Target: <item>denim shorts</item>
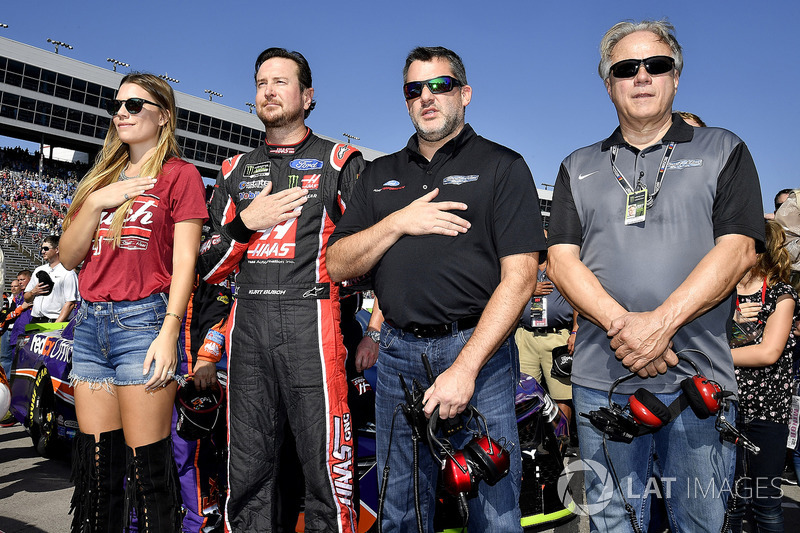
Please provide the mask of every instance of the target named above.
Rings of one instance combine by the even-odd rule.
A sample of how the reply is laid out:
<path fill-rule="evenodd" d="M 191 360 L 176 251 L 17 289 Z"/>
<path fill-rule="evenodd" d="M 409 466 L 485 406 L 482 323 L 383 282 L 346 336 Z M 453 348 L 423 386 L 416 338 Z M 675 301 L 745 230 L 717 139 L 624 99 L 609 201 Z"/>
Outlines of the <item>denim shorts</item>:
<path fill-rule="evenodd" d="M 153 376 L 154 362 L 147 375 L 143 375 L 143 366 L 148 349 L 159 333 L 166 314 L 167 304 L 167 294 L 158 293 L 137 301 L 111 302 L 82 302 L 76 316 L 74 336 L 72 370 L 70 376 L 72 382 L 83 381 L 104 385 L 133 385 L 144 384 Z"/>

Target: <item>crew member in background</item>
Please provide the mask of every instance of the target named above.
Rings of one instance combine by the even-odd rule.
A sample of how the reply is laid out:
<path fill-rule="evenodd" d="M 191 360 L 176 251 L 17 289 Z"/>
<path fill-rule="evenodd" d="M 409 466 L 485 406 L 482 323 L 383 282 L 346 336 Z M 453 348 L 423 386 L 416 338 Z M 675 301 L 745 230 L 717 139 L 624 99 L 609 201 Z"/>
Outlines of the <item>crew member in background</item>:
<path fill-rule="evenodd" d="M 533 296 L 526 307 L 520 320 L 520 326 L 514 335 L 519 350 L 520 370 L 536 379 L 540 383 L 545 382 L 549 394 L 556 402 L 569 422 L 572 414 L 572 390 L 570 376 L 553 376 L 554 357 L 564 352 L 572 356 L 577 332 L 577 316 L 570 305 L 560 293 L 547 276 L 547 259 L 546 252 L 540 253 L 536 288 Z"/>
<path fill-rule="evenodd" d="M 184 532 L 201 533 L 210 529 L 222 532 L 222 508 L 224 504 L 225 468 L 220 462 L 226 443 L 224 439 L 225 413 L 224 405 L 220 414 L 222 418 L 216 431 L 201 431 L 186 424 L 190 431 L 182 432 L 177 431 L 178 411 L 174 412 L 172 433 L 175 459 L 180 480 L 181 495 L 185 512 L 182 523 Z M 196 284 L 188 306 L 179 342 L 183 353 L 180 364 L 180 374 L 187 380 L 191 380 L 196 390 L 202 392 L 218 385 L 217 372 L 227 369 L 227 356 L 224 349 L 227 319 L 232 303 L 232 296 L 228 284 L 212 285 L 200 280 Z M 183 438 L 182 433 L 203 433 L 202 438 Z M 183 390 L 179 388 L 178 395 L 182 396 Z"/>
<path fill-rule="evenodd" d="M 44 239 L 41 248 L 41 252 L 46 264 L 40 266 L 35 269 L 32 277 L 25 289 L 25 301 L 33 304 L 31 319 L 31 323 L 52 322 L 63 322 L 67 321 L 79 298 L 78 291 L 78 277 L 74 270 L 67 270 L 61 263 L 59 252 L 59 243 L 60 237 L 56 235 L 50 235 Z"/>

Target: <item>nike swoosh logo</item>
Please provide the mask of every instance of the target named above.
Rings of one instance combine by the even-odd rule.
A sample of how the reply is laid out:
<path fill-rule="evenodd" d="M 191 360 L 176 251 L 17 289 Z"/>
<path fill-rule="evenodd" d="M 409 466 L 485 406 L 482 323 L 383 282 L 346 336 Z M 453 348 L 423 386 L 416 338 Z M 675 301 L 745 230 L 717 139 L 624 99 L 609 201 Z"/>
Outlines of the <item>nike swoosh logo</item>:
<path fill-rule="evenodd" d="M 600 171 L 596 171 L 586 174 L 580 174 L 578 178 L 578 180 L 582 180 L 599 172 Z"/>

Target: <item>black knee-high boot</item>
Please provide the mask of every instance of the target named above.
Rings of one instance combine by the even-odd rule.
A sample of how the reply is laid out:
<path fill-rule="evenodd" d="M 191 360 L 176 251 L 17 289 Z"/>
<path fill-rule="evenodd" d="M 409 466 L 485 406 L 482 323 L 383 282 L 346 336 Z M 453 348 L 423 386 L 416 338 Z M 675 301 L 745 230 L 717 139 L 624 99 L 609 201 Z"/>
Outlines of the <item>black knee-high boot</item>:
<path fill-rule="evenodd" d="M 75 482 L 75 490 L 71 502 L 70 512 L 74 512 L 71 530 L 74 533 L 120 533 L 124 524 L 120 510 L 123 504 L 123 483 L 126 467 L 125 451 L 126 447 L 122 429 L 101 433 L 97 443 L 93 435 L 79 432 L 73 443 L 72 470 L 71 481 Z"/>
<path fill-rule="evenodd" d="M 174 460 L 171 436 L 166 439 L 134 449 L 128 448 L 129 464 L 127 478 L 126 500 L 123 515 L 129 518 L 131 506 L 135 505 L 138 529 L 142 533 L 175 533 L 181 531 L 182 514 L 179 482 L 177 468 Z"/>

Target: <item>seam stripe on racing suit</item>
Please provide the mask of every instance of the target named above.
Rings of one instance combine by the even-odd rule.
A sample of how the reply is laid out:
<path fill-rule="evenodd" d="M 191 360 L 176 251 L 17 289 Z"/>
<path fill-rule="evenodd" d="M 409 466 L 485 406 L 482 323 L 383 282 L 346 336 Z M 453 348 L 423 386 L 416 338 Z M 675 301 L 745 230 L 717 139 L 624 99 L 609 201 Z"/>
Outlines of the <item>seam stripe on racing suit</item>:
<path fill-rule="evenodd" d="M 353 471 L 352 428 L 348 406 L 345 367 L 346 354 L 339 325 L 339 286 L 330 282 L 325 263 L 326 243 L 341 215 L 342 199 L 347 200 L 364 161 L 355 149 L 318 138 L 310 133 L 297 146 L 278 150 L 266 144 L 223 165 L 211 200 L 209 226 L 197 265 L 202 276 L 211 282 L 235 271 L 238 294 L 229 323 L 228 347 L 229 497 L 226 506 L 226 528 L 230 531 L 271 531 L 281 441 L 286 421 L 294 434 L 307 488 L 305 515 L 306 530 L 354 532 L 357 528 L 352 498 Z M 238 216 L 269 182 L 274 193 L 299 185 L 308 190 L 307 200 L 298 217 L 262 231 L 249 232 Z M 316 295 L 316 288 L 328 285 L 330 297 Z"/>

